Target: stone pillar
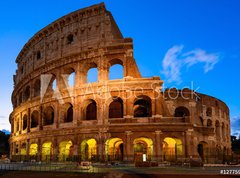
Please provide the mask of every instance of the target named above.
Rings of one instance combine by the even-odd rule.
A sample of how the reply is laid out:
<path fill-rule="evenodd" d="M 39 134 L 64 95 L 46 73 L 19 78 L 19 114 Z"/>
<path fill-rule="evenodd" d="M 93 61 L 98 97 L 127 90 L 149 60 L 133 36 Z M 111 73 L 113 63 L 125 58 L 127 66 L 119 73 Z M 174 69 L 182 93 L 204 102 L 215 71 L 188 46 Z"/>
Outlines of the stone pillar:
<path fill-rule="evenodd" d="M 162 160 L 163 151 L 162 147 L 163 149 L 161 134 L 162 136 L 162 132 L 160 130 L 156 130 L 158 131 L 155 131 L 155 141 L 154 145 L 155 155 L 155 159 L 159 162 L 163 161 Z"/>
<path fill-rule="evenodd" d="M 43 108 L 41 105 L 39 108 L 39 130 L 43 130 Z"/>
<path fill-rule="evenodd" d="M 126 145 L 124 150 L 125 152 L 124 156 L 124 160 L 129 162 L 133 161 L 133 154 L 132 145 L 131 138 L 132 132 L 130 131 L 125 131 L 126 138 L 126 142 L 125 145 Z"/>
<path fill-rule="evenodd" d="M 37 155 L 38 157 L 38 161 L 41 161 L 42 159 L 42 145 L 40 137 L 38 140 L 38 151 Z"/>
<path fill-rule="evenodd" d="M 196 112 L 195 113 L 196 109 L 196 102 L 189 102 L 190 110 L 190 118 L 189 122 L 192 123 L 194 123 L 195 114 Z"/>
<path fill-rule="evenodd" d="M 189 158 L 193 156 L 193 149 L 194 149 L 192 137 L 193 129 L 188 129 L 185 133 L 185 154 L 186 158 Z"/>
<path fill-rule="evenodd" d="M 28 114 L 27 127 L 27 131 L 29 134 L 31 127 L 31 112 L 29 107 L 28 109 Z"/>
<path fill-rule="evenodd" d="M 30 153 L 30 140 L 28 139 L 26 143 L 26 156 L 28 157 Z"/>
<path fill-rule="evenodd" d="M 54 161 L 58 161 L 60 155 L 59 154 L 59 147 L 57 138 L 54 138 L 52 145 L 53 145 L 53 158 L 52 156 L 53 160 Z"/>
<path fill-rule="evenodd" d="M 20 135 L 22 132 L 23 124 L 22 111 L 20 114 L 20 119 L 19 123 L 20 121 L 19 127 L 19 131 Z"/>

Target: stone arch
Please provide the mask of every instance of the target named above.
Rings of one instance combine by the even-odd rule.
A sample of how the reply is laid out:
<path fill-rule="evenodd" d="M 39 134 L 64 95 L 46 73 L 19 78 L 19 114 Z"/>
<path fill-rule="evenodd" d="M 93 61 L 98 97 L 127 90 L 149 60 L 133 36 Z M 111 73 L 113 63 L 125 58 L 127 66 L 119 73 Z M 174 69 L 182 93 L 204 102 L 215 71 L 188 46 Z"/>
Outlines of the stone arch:
<path fill-rule="evenodd" d="M 73 43 L 74 41 L 74 35 L 71 33 L 67 35 L 66 40 L 66 44 L 69 45 Z"/>
<path fill-rule="evenodd" d="M 119 97 L 113 97 L 113 101 L 109 104 L 109 118 L 123 118 L 123 100 Z"/>
<path fill-rule="evenodd" d="M 152 103 L 151 98 L 145 95 L 140 95 L 142 96 L 139 96 L 135 99 L 133 109 L 134 113 L 134 117 L 151 117 L 152 115 Z"/>
<path fill-rule="evenodd" d="M 39 112 L 36 110 L 34 110 L 31 115 L 31 128 L 35 128 L 38 127 L 39 123 Z"/>
<path fill-rule="evenodd" d="M 119 59 L 113 59 L 109 61 L 109 65 L 108 72 L 109 72 L 108 77 L 109 80 L 116 79 L 122 79 L 124 76 L 124 68 L 123 61 Z"/>
<path fill-rule="evenodd" d="M 27 129 L 28 125 L 28 117 L 26 113 L 23 117 L 23 126 L 22 127 L 23 131 Z"/>
<path fill-rule="evenodd" d="M 208 107 L 206 111 L 206 116 L 211 117 L 212 117 L 212 108 L 210 107 Z"/>
<path fill-rule="evenodd" d="M 29 149 L 29 155 L 32 156 L 37 156 L 38 152 L 38 144 L 36 143 L 31 143 Z"/>
<path fill-rule="evenodd" d="M 72 157 L 73 155 L 73 142 L 71 140 L 68 140 L 60 142 L 59 147 L 59 161 L 67 161 L 71 155 Z"/>
<path fill-rule="evenodd" d="M 182 158 L 183 154 L 183 147 L 182 140 L 175 137 L 165 137 L 163 141 L 163 159 L 166 161 L 174 161 L 178 159 L 178 158 Z"/>
<path fill-rule="evenodd" d="M 20 152 L 21 157 L 22 156 L 26 156 L 27 154 L 27 145 L 24 141 L 21 145 Z"/>
<path fill-rule="evenodd" d="M 51 141 L 46 141 L 48 142 L 44 142 L 42 145 L 42 151 L 41 155 L 42 157 L 42 161 L 50 161 L 53 154 L 53 145 Z"/>
<path fill-rule="evenodd" d="M 85 101 L 84 102 L 83 115 L 83 119 L 86 120 L 97 120 L 97 105 L 96 101 L 92 99 L 89 99 Z"/>
<path fill-rule="evenodd" d="M 224 142 L 226 139 L 226 134 L 225 125 L 223 121 L 222 124 L 222 128 L 221 126 L 222 134 L 222 138 Z"/>
<path fill-rule="evenodd" d="M 67 103 L 65 104 L 64 104 L 63 108 L 64 112 L 64 116 L 63 121 L 64 123 L 68 123 L 73 121 L 73 105 L 71 103 Z"/>
<path fill-rule="evenodd" d="M 20 105 L 23 101 L 23 95 L 22 90 L 19 94 L 18 99 L 18 105 Z"/>
<path fill-rule="evenodd" d="M 105 154 L 107 158 L 108 161 L 123 161 L 124 153 L 124 147 L 123 140 L 119 138 L 112 138 L 108 139 L 105 143 Z"/>
<path fill-rule="evenodd" d="M 202 142 L 199 142 L 197 149 L 197 151 L 199 155 L 202 160 L 202 162 L 207 163 L 208 163 L 209 149 L 208 143 L 204 141 L 200 141 Z"/>
<path fill-rule="evenodd" d="M 85 161 L 88 160 L 92 160 L 96 159 L 97 153 L 97 143 L 96 139 L 92 138 L 88 138 L 88 139 L 83 140 L 81 143 L 80 149 L 81 159 Z"/>
<path fill-rule="evenodd" d="M 45 108 L 43 114 L 43 124 L 44 126 L 48 125 L 52 125 L 54 122 L 54 108 L 51 106 L 49 106 Z"/>
<path fill-rule="evenodd" d="M 99 78 L 98 80 L 98 67 L 96 63 L 92 62 L 92 63 L 87 64 L 87 68 L 86 72 L 87 80 L 86 79 L 87 83 L 89 83 L 98 82 Z"/>
<path fill-rule="evenodd" d="M 207 127 L 212 127 L 213 126 L 212 121 L 213 120 L 209 119 L 207 121 Z"/>
<path fill-rule="evenodd" d="M 31 86 L 26 86 L 25 90 L 24 91 L 24 96 L 23 94 L 24 101 L 27 101 L 30 97 L 30 92 L 31 94 L 30 87 Z"/>
<path fill-rule="evenodd" d="M 180 106 L 175 109 L 174 117 L 183 117 L 190 116 L 190 112 L 189 109 L 183 106 Z"/>
<path fill-rule="evenodd" d="M 134 152 L 134 160 L 137 162 L 147 161 L 151 161 L 152 160 L 153 152 L 153 143 L 152 139 L 144 137 L 138 137 L 140 138 L 135 138 L 133 142 Z M 147 158 L 145 159 L 147 160 L 143 160 L 143 157 Z"/>
<path fill-rule="evenodd" d="M 219 140 L 221 136 L 220 131 L 221 127 L 220 129 L 220 122 L 217 120 L 216 119 L 215 126 L 215 131 L 217 140 Z"/>
<path fill-rule="evenodd" d="M 33 90 L 34 88 L 33 95 L 35 97 L 40 96 L 41 84 L 41 83 L 40 79 L 38 79 L 34 82 L 34 86 Z"/>
<path fill-rule="evenodd" d="M 64 72 L 62 76 L 64 81 L 65 87 L 74 87 L 76 82 L 75 83 L 76 79 L 75 81 L 76 74 L 75 69 L 72 67 L 67 67 L 69 68 L 65 68 L 64 71 Z"/>

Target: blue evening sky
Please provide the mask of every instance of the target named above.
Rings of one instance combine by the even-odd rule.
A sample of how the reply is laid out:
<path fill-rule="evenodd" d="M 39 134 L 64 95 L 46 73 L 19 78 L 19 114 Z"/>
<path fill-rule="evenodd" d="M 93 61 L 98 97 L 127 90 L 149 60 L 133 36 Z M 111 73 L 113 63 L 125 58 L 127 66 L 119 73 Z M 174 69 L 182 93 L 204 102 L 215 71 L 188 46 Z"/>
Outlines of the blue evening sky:
<path fill-rule="evenodd" d="M 125 37 L 132 37 L 134 40 L 134 54 L 140 70 L 143 76 L 160 76 L 165 82 L 165 86 L 175 86 L 179 88 L 190 86 L 192 81 L 194 82 L 194 89 L 200 87 L 198 91 L 207 94 L 217 97 L 227 103 L 231 111 L 232 129 L 232 133 L 240 132 L 240 96 L 239 92 L 240 84 L 239 80 L 240 74 L 240 0 L 136 0 L 43 0 L 39 1 L 27 0 L 8 0 L 6 1 L 0 1 L 0 74 L 1 78 L 0 93 L 0 129 L 10 129 L 8 122 L 8 116 L 12 109 L 10 100 L 13 87 L 12 77 L 16 69 L 15 59 L 18 54 L 25 43 L 39 30 L 55 20 L 75 10 L 95 4 L 104 1 L 108 10 L 112 13 L 124 36 Z M 171 64 L 163 65 L 163 59 L 174 61 Z M 172 55 L 170 53 L 175 50 Z"/>

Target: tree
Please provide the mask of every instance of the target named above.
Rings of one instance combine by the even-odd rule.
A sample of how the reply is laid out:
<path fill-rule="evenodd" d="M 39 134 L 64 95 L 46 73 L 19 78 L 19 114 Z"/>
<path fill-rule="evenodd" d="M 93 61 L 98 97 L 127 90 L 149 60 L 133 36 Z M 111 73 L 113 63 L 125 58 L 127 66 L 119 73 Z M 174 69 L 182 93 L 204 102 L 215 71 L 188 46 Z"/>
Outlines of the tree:
<path fill-rule="evenodd" d="M 4 155 L 8 155 L 9 153 L 9 143 L 8 141 L 10 137 L 10 135 L 6 135 L 4 132 L 0 131 L 0 156 Z"/>

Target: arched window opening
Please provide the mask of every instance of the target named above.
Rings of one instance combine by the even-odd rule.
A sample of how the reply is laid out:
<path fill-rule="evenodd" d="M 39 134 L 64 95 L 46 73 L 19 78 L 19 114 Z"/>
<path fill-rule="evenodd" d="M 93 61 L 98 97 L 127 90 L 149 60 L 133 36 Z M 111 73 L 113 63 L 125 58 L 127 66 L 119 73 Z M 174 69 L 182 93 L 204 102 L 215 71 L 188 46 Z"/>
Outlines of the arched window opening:
<path fill-rule="evenodd" d="M 68 160 L 69 157 L 73 155 L 73 145 L 72 141 L 64 141 L 60 143 L 59 146 L 59 161 L 64 161 Z"/>
<path fill-rule="evenodd" d="M 208 144 L 205 142 L 200 142 L 198 145 L 198 146 L 197 150 L 199 155 L 204 163 L 208 163 Z"/>
<path fill-rule="evenodd" d="M 212 127 L 212 122 L 209 118 L 207 121 L 207 127 Z"/>
<path fill-rule="evenodd" d="M 68 45 L 73 43 L 74 42 L 74 38 L 73 34 L 69 34 L 67 37 L 67 43 Z"/>
<path fill-rule="evenodd" d="M 30 97 L 30 88 L 31 87 L 27 86 L 24 92 L 24 101 L 27 101 Z"/>
<path fill-rule="evenodd" d="M 98 82 L 98 69 L 96 64 L 95 63 L 91 63 L 93 64 L 90 64 L 90 67 L 87 73 L 87 82 L 90 83 Z"/>
<path fill-rule="evenodd" d="M 31 128 L 36 128 L 38 126 L 39 118 L 39 112 L 37 111 L 33 111 L 33 113 L 31 115 Z"/>
<path fill-rule="evenodd" d="M 72 72 L 68 77 L 68 86 L 70 87 L 74 87 L 75 83 L 75 72 Z"/>
<path fill-rule="evenodd" d="M 80 148 L 81 158 L 83 161 L 90 160 L 95 160 L 97 157 L 97 143 L 95 139 L 91 138 L 92 139 L 89 139 L 82 141 Z"/>
<path fill-rule="evenodd" d="M 43 114 L 44 120 L 43 118 L 44 122 L 43 124 L 46 126 L 47 125 L 52 125 L 54 122 L 54 109 L 50 106 L 46 108 L 44 112 L 44 116 Z"/>
<path fill-rule="evenodd" d="M 50 161 L 51 158 L 53 154 L 53 146 L 52 142 L 46 142 L 44 143 L 43 143 L 42 147 L 42 151 L 41 155 L 42 161 Z"/>
<path fill-rule="evenodd" d="M 220 128 L 221 130 L 220 125 L 220 124 L 218 120 L 217 120 L 215 124 L 215 131 L 217 140 L 219 140 L 221 136 L 220 133 Z"/>
<path fill-rule="evenodd" d="M 37 60 L 40 60 L 42 57 L 40 50 L 39 52 L 38 50 L 36 56 Z"/>
<path fill-rule="evenodd" d="M 18 100 L 19 98 L 19 103 L 18 101 L 19 105 L 22 103 L 23 94 L 24 93 L 20 92 L 19 96 Z"/>
<path fill-rule="evenodd" d="M 39 79 L 35 81 L 37 82 L 34 83 L 34 97 L 40 96 L 41 84 L 41 83 Z"/>
<path fill-rule="evenodd" d="M 207 108 L 206 114 L 208 117 L 212 117 L 212 108 Z"/>
<path fill-rule="evenodd" d="M 225 129 L 225 125 L 226 124 L 222 123 L 222 138 L 224 142 L 226 139 L 226 134 L 225 136 L 226 130 Z"/>
<path fill-rule="evenodd" d="M 109 80 L 120 79 L 124 78 L 124 69 L 122 65 L 120 64 L 116 64 L 112 66 L 111 65 L 109 72 Z"/>
<path fill-rule="evenodd" d="M 112 104 L 109 105 L 109 118 L 123 118 L 123 102 L 121 98 L 114 98 L 114 101 L 110 103 Z"/>
<path fill-rule="evenodd" d="M 163 157 L 164 161 L 174 161 L 178 159 L 178 158 L 182 158 L 183 154 L 183 145 L 181 140 L 176 138 L 166 137 L 163 142 L 163 155 L 164 153 Z"/>
<path fill-rule="evenodd" d="M 57 87 L 57 82 L 55 78 L 52 83 L 52 90 L 55 91 L 56 91 Z"/>
<path fill-rule="evenodd" d="M 22 129 L 25 130 L 27 129 L 28 122 L 28 118 L 27 115 L 24 115 L 23 120 L 23 125 Z"/>
<path fill-rule="evenodd" d="M 181 107 L 183 106 L 176 108 L 175 111 L 174 117 L 183 117 L 190 116 L 190 114 L 189 110 L 185 107 Z"/>
<path fill-rule="evenodd" d="M 66 103 L 66 108 L 64 109 L 66 109 L 64 121 L 66 123 L 74 121 L 73 120 L 73 108 L 72 104 L 68 103 L 67 105 Z"/>
<path fill-rule="evenodd" d="M 137 138 L 133 141 L 134 153 L 134 160 L 137 162 L 147 161 L 151 161 L 153 154 L 153 143 L 152 139 L 147 138 L 143 137 L 139 138 Z M 143 159 L 145 159 L 143 155 L 146 155 L 146 160 Z"/>
<path fill-rule="evenodd" d="M 142 96 L 138 97 L 134 103 L 134 117 L 150 117 L 152 116 L 152 112 L 151 99 L 149 97 L 145 96 Z"/>
<path fill-rule="evenodd" d="M 89 103 L 86 108 L 86 119 L 84 120 L 97 120 L 97 106 L 95 101 L 94 100 L 90 100 Z"/>
<path fill-rule="evenodd" d="M 123 140 L 119 138 L 110 138 L 112 139 L 108 139 L 105 143 L 105 154 L 107 158 L 107 160 L 112 161 L 123 161 L 124 153 L 124 149 Z"/>

